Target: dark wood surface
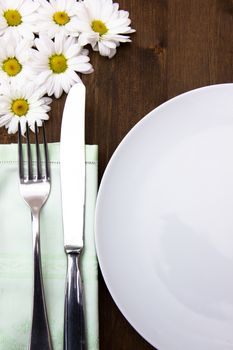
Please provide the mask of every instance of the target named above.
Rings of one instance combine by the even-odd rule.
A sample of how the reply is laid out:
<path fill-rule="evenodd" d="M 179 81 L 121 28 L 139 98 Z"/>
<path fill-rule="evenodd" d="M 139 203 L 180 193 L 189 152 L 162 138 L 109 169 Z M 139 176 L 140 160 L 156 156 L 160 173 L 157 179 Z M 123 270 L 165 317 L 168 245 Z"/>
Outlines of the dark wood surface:
<path fill-rule="evenodd" d="M 233 82 L 233 0 L 119 0 L 120 7 L 129 11 L 132 22 L 132 27 L 138 31 L 132 35 L 133 43 L 120 46 L 116 56 L 111 60 L 101 57 L 95 53 L 90 56 L 96 72 L 88 76 L 83 76 L 83 80 L 87 88 L 86 136 L 86 142 L 92 144 L 96 142 L 99 146 L 99 179 L 100 179 L 112 154 L 122 139 L 127 133 L 140 119 L 157 106 L 172 97 L 189 90 L 210 84 Z M 107 289 L 100 273 L 99 282 L 100 338 L 100 350 L 148 350 L 153 349 L 129 324 L 118 310 Z M 65 96 L 53 102 L 50 120 L 46 123 L 49 142 L 59 141 L 61 117 Z M 9 136 L 4 129 L 0 130 L 1 143 L 9 143 L 17 140 L 17 136 Z"/>

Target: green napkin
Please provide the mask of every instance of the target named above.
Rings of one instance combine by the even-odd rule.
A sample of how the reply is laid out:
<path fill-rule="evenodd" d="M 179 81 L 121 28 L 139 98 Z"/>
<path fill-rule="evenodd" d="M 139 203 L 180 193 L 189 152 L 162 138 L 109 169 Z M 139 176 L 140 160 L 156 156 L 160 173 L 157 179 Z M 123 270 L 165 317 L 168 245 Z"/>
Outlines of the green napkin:
<path fill-rule="evenodd" d="M 31 322 L 32 306 L 32 239 L 30 210 L 24 202 L 19 192 L 17 153 L 17 144 L 0 145 L 0 349 L 11 350 L 24 350 L 28 348 Z M 51 193 L 41 212 L 41 242 L 42 264 L 45 291 L 48 314 L 54 350 L 63 350 L 63 344 L 64 290 L 65 290 L 66 256 L 64 252 L 62 222 L 60 186 L 59 143 L 49 144 L 49 154 L 51 165 Z M 84 286 L 85 304 L 85 311 L 87 327 L 87 350 L 98 350 L 98 296 L 97 273 L 97 262 L 94 241 L 93 226 L 95 202 L 97 190 L 97 145 L 86 145 L 86 203 L 85 226 L 85 247 L 82 258 L 81 266 Z"/>

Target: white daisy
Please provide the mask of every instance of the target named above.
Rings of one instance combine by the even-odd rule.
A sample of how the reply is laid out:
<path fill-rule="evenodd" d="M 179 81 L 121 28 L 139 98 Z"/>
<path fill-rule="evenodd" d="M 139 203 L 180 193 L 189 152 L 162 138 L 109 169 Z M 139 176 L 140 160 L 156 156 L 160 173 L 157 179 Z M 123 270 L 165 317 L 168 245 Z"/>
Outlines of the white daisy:
<path fill-rule="evenodd" d="M 6 33 L 11 33 L 17 38 L 22 37 L 31 40 L 34 38 L 34 29 L 36 18 L 35 14 L 39 4 L 31 0 L 23 1 L 25 0 L 0 0 L 0 37 Z"/>
<path fill-rule="evenodd" d="M 129 14 L 127 11 L 119 10 L 119 4 L 115 3 L 111 0 L 83 0 L 78 4 L 79 8 L 77 12 L 77 16 L 79 20 L 77 30 L 81 33 L 79 37 L 80 43 L 83 46 L 89 43 L 95 51 L 99 51 L 102 56 L 107 56 L 110 58 L 114 56 L 116 52 L 116 48 L 119 46 L 121 42 L 131 42 L 130 37 L 127 35 L 136 31 L 130 27 L 131 20 L 128 18 Z"/>
<path fill-rule="evenodd" d="M 45 92 L 50 96 L 54 94 L 56 98 L 59 98 L 64 90 L 67 94 L 73 84 L 81 80 L 76 72 L 87 74 L 93 72 L 92 65 L 89 63 L 88 50 L 84 50 L 78 43 L 76 39 L 71 37 L 66 37 L 60 34 L 56 36 L 54 41 L 45 35 L 41 35 L 40 38 L 35 38 L 35 45 L 38 50 L 34 50 L 33 64 L 37 77 L 37 83 L 45 88 Z"/>
<path fill-rule="evenodd" d="M 18 122 L 20 121 L 22 132 L 24 134 L 26 130 L 26 122 L 28 122 L 30 129 L 34 131 L 35 121 L 36 121 L 38 126 L 42 126 L 42 121 L 50 118 L 47 113 L 50 109 L 49 105 L 52 101 L 52 99 L 47 97 L 42 97 L 42 90 L 38 89 L 38 87 L 32 83 L 28 83 L 28 84 L 20 86 L 16 86 L 11 84 L 5 84 L 1 86 L 0 97 L 0 127 L 4 126 L 8 129 L 8 133 L 11 134 L 16 133 L 18 129 Z"/>
<path fill-rule="evenodd" d="M 30 61 L 32 53 L 31 48 L 32 45 L 31 42 L 25 39 L 16 40 L 14 36 L 10 35 L 5 35 L 2 37 L 0 37 L 0 48 L 1 46 L 0 55 L 0 80 L 3 84 L 5 82 L 20 83 L 23 81 L 33 79 L 33 71 L 31 67 Z"/>
<path fill-rule="evenodd" d="M 80 33 L 77 31 L 78 19 L 76 13 L 78 8 L 76 0 L 58 0 L 60 1 L 52 0 L 37 0 L 40 5 L 37 12 L 37 19 L 36 23 L 37 27 L 37 32 L 42 33 L 46 33 L 50 38 L 54 38 L 56 34 L 60 33 L 77 37 Z"/>

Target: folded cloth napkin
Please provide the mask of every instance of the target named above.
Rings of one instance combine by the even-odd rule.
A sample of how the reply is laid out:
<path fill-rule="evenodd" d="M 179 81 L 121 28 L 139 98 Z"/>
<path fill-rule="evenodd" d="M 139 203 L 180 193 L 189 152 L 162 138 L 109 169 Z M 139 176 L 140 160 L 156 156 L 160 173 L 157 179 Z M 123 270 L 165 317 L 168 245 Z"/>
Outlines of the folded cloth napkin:
<path fill-rule="evenodd" d="M 17 144 L 0 145 L 0 350 L 24 350 L 28 348 L 31 323 L 32 307 L 32 239 L 30 210 L 24 202 L 19 192 L 17 150 Z M 62 215 L 61 210 L 59 151 L 59 143 L 48 144 L 51 167 L 51 190 L 50 195 L 41 212 L 41 246 L 43 277 L 49 321 L 54 350 L 63 350 L 64 292 L 65 288 L 66 260 L 63 244 Z M 93 228 L 94 212 L 97 189 L 97 145 L 86 145 L 86 203 L 85 226 L 85 247 L 82 258 L 81 265 L 84 286 L 87 341 L 87 350 L 98 350 L 98 295 L 97 272 L 97 262 L 94 241 Z"/>

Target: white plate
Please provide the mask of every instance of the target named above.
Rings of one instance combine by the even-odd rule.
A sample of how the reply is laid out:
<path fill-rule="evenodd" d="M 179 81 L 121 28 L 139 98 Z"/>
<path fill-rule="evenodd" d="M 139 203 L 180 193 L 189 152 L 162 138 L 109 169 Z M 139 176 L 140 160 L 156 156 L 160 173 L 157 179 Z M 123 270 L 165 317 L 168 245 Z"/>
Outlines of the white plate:
<path fill-rule="evenodd" d="M 154 110 L 134 127 L 116 150 L 106 170 L 99 191 L 96 215 L 96 240 L 98 257 L 104 278 L 113 298 L 124 315 L 137 331 L 154 346 L 161 350 L 233 350 L 233 84 L 222 84 L 198 89 L 181 95 L 165 103 Z"/>

